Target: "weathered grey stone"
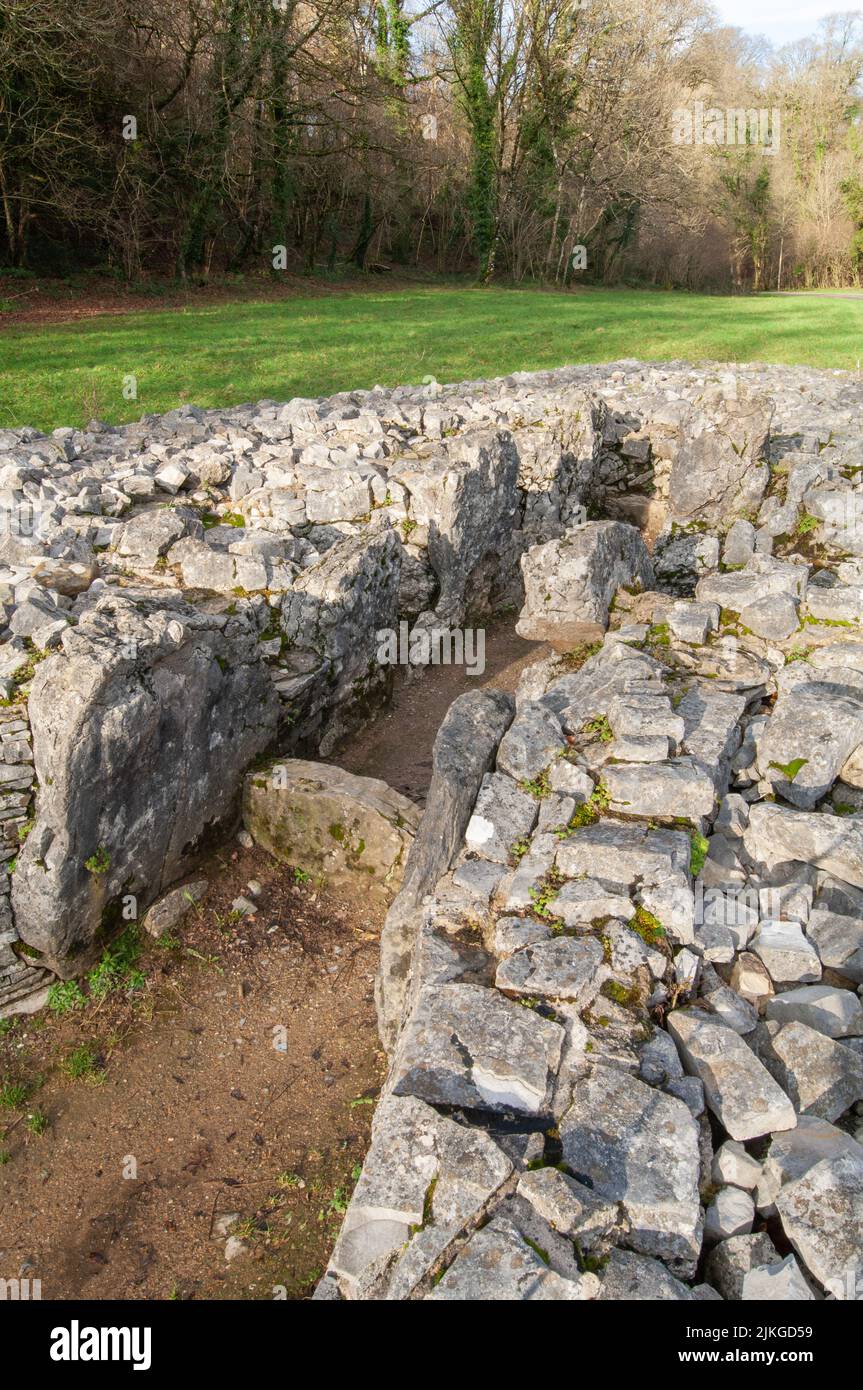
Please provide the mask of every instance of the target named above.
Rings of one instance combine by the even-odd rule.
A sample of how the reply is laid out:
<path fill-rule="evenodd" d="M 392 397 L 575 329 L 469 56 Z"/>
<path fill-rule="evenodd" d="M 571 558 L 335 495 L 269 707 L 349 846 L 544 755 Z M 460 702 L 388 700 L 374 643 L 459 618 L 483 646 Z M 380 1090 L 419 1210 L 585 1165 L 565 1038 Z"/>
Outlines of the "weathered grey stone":
<path fill-rule="evenodd" d="M 781 1023 L 792 1021 L 800 1022 L 833 1039 L 863 1035 L 863 1007 L 855 994 L 848 990 L 822 985 L 813 985 L 781 993 L 768 1000 L 764 1015 Z"/>
<path fill-rule="evenodd" d="M 585 878 L 567 881 L 549 903 L 550 910 L 568 926 L 587 925 L 600 918 L 613 917 L 628 921 L 635 915 L 635 908 L 628 896 L 608 888 L 598 879 Z"/>
<path fill-rule="evenodd" d="M 746 707 L 746 696 L 713 688 L 710 681 L 690 688 L 676 707 L 684 722 L 683 751 L 712 778 L 717 795 L 722 796 L 726 789 L 732 760 L 741 742 L 740 722 Z"/>
<path fill-rule="evenodd" d="M 421 990 L 418 1003 L 402 1034 L 392 1067 L 392 1090 L 397 1095 L 416 1095 L 434 1104 L 448 1104 L 493 1111 L 513 1110 L 525 1114 L 543 1113 L 550 1104 L 550 1086 L 559 1064 L 564 1034 L 562 1027 L 504 998 L 496 991 L 478 986 L 457 984 Z"/>
<path fill-rule="evenodd" d="M 308 723 L 299 720 L 293 730 L 296 740 L 324 732 L 319 751 L 326 755 L 342 735 L 368 716 L 369 710 L 385 698 L 391 686 L 393 667 L 380 662 L 378 632 L 396 629 L 401 547 L 397 534 L 382 525 L 357 535 L 344 537 L 329 548 L 318 563 L 304 569 L 282 599 L 281 626 L 290 650 L 312 654 L 326 673 L 314 708 L 307 712 Z"/>
<path fill-rule="evenodd" d="M 135 894 L 143 907 L 188 869 L 197 843 L 208 830 L 234 817 L 244 769 L 274 736 L 277 704 L 254 637 L 240 620 L 220 624 L 178 600 L 170 607 L 131 601 L 117 594 L 105 596 L 64 636 L 63 651 L 38 665 L 30 696 L 35 765 L 40 785 L 36 822 L 20 854 L 12 888 L 13 909 L 23 939 L 44 953 L 46 963 L 65 977 L 83 968 L 91 942 L 124 895 Z"/>
<path fill-rule="evenodd" d="M 787 594 L 800 597 L 805 596 L 809 568 L 803 563 L 779 560 L 769 556 L 754 555 L 743 570 L 731 573 L 707 575 L 697 582 L 696 595 L 699 601 L 716 603 L 737 613 L 760 599 L 775 594 Z"/>
<path fill-rule="evenodd" d="M 679 1047 L 686 1069 L 702 1080 L 708 1105 L 733 1139 L 742 1141 L 778 1130 L 793 1128 L 797 1121 L 794 1107 L 788 1097 L 738 1034 L 728 1027 L 695 1010 L 675 1010 L 668 1017 L 668 1028 Z"/>
<path fill-rule="evenodd" d="M 614 812 L 647 817 L 659 816 L 666 817 L 679 816 L 696 821 L 711 814 L 714 808 L 715 790 L 712 778 L 688 758 L 680 757 L 666 763 L 641 766 L 613 765 L 604 769 L 604 781 L 610 796 L 610 809 Z"/>
<path fill-rule="evenodd" d="M 668 625 L 672 632 L 679 640 L 700 645 L 706 641 L 709 633 L 718 627 L 720 612 L 719 605 L 686 601 L 681 601 L 674 604 L 668 614 Z"/>
<path fill-rule="evenodd" d="M 589 1188 L 553 1167 L 548 1166 L 524 1173 L 519 1180 L 517 1192 L 527 1200 L 552 1229 L 569 1238 L 576 1240 L 582 1249 L 591 1250 L 603 1244 L 619 1225 L 619 1209 L 615 1203 L 597 1195 Z"/>
<path fill-rule="evenodd" d="M 334 889 L 350 889 L 381 905 L 389 906 L 401 883 L 406 859 L 420 820 L 420 811 L 413 803 L 378 779 L 359 777 L 331 764 L 295 759 L 280 759 L 245 776 L 243 798 L 243 822 L 255 841 L 281 862 L 299 867 L 323 879 Z"/>
<path fill-rule="evenodd" d="M 749 1193 L 737 1187 L 727 1186 L 719 1191 L 706 1209 L 704 1223 L 704 1237 L 706 1242 L 712 1243 L 750 1232 L 755 1216 L 755 1209 L 753 1201 Z"/>
<path fill-rule="evenodd" d="M 800 1115 L 796 1129 L 773 1136 L 762 1167 L 762 1173 L 756 1190 L 756 1202 L 759 1212 L 766 1216 L 775 1214 L 775 1199 L 783 1185 L 800 1177 L 825 1158 L 832 1158 L 844 1153 L 855 1154 L 863 1163 L 863 1148 L 848 1134 L 827 1121 L 811 1115 Z"/>
<path fill-rule="evenodd" d="M 779 642 L 783 641 L 799 629 L 800 623 L 797 600 L 791 594 L 770 594 L 758 599 L 740 610 L 740 621 L 743 627 L 765 640 Z"/>
<path fill-rule="evenodd" d="M 733 520 L 746 515 L 760 504 L 769 478 L 766 454 L 773 409 L 772 401 L 742 389 L 736 396 L 706 395 L 693 410 L 681 431 L 682 442 L 673 465 L 669 482 L 670 513 L 677 521 L 688 522 L 696 520 L 725 527 Z"/>
<path fill-rule="evenodd" d="M 817 952 L 804 934 L 801 925 L 797 922 L 767 919 L 761 922 L 755 936 L 751 939 L 750 948 L 762 961 L 775 985 L 821 980 L 821 962 Z"/>
<path fill-rule="evenodd" d="M 863 924 L 857 919 L 817 907 L 811 914 L 807 926 L 807 933 L 817 949 L 823 965 L 840 973 L 856 983 L 863 983 Z"/>
<path fill-rule="evenodd" d="M 610 603 L 618 587 L 638 582 L 649 588 L 653 581 L 652 563 L 640 534 L 634 527 L 620 521 L 588 522 L 567 532 L 562 539 L 549 541 L 530 549 L 522 558 L 525 593 L 525 603 L 516 626 L 517 633 L 531 640 L 550 642 L 556 649 L 565 651 L 580 643 L 594 641 L 606 631 Z"/>
<path fill-rule="evenodd" d="M 166 555 L 169 549 L 187 533 L 187 519 L 181 510 L 168 507 L 142 512 L 125 523 L 115 540 L 116 550 L 119 555 L 136 561 L 144 566 L 152 567 L 160 557 Z M 197 534 L 202 536 L 202 527 Z"/>
<path fill-rule="evenodd" d="M 441 467 L 440 455 L 395 468 L 392 476 L 409 491 L 409 518 L 428 532 L 428 557 L 440 588 L 435 612 L 452 625 L 461 624 L 467 604 L 475 610 L 482 607 L 483 567 L 489 569 L 495 580 L 500 578 L 501 556 L 506 556 L 518 509 L 517 478 L 520 460 L 513 438 L 507 431 L 477 430 L 445 443 L 446 467 Z"/>
<path fill-rule="evenodd" d="M 855 816 L 839 817 L 795 810 L 770 802 L 761 802 L 751 806 L 749 826 L 744 837 L 745 848 L 755 861 L 771 866 L 793 859 L 822 868 L 842 881 L 863 888 L 863 819 Z"/>
<path fill-rule="evenodd" d="M 762 1165 L 746 1151 L 742 1144 L 733 1140 L 726 1140 L 715 1153 L 711 1170 L 713 1182 L 721 1184 L 729 1184 L 748 1191 L 755 1189 L 761 1177 Z"/>
<path fill-rule="evenodd" d="M 698 1127 L 684 1103 L 663 1094 L 615 1067 L 597 1064 L 576 1086 L 572 1104 L 563 1116 L 559 1126 L 564 1159 L 570 1171 L 602 1197 L 620 1202 L 630 1225 L 626 1243 L 639 1253 L 658 1256 L 676 1273 L 693 1275 L 701 1245 L 701 1217 L 698 1196 Z"/>
<path fill-rule="evenodd" d="M 562 936 L 529 945 L 502 961 L 497 970 L 494 984 L 503 992 L 517 996 L 560 999 L 573 1002 L 578 1008 L 587 1008 L 596 996 L 607 974 L 603 961 L 603 947 L 593 938 L 578 939 Z"/>
<path fill-rule="evenodd" d="M 511 777 L 499 772 L 484 775 L 476 803 L 465 832 L 465 844 L 468 851 L 500 864 L 508 864 L 512 856 L 514 847 L 530 835 L 537 818 L 538 804 L 536 800 L 518 787 Z"/>
<path fill-rule="evenodd" d="M 551 929 L 547 924 L 534 918 L 505 917 L 498 920 L 495 925 L 492 938 L 493 950 L 498 957 L 505 958 L 524 947 L 542 941 L 548 940 L 551 936 Z"/>
<path fill-rule="evenodd" d="M 419 903 L 452 864 L 459 849 L 484 775 L 491 767 L 499 741 L 513 715 L 513 702 L 504 692 L 479 690 L 460 695 L 451 705 L 437 733 L 432 752 L 432 778 L 421 823 L 406 862 L 402 888 L 386 917 L 381 936 L 381 957 L 375 988 L 379 1032 L 386 1049 L 392 1049 L 403 1015 Z"/>
<path fill-rule="evenodd" d="M 732 987 L 745 999 L 755 1003 L 773 994 L 773 987 L 768 971 L 758 957 L 749 952 L 742 952 L 736 959 L 732 968 L 731 977 Z"/>
<path fill-rule="evenodd" d="M 727 569 L 733 569 L 746 564 L 754 552 L 755 538 L 755 529 L 751 522 L 739 517 L 730 528 L 725 538 L 722 555 L 723 563 Z"/>
<path fill-rule="evenodd" d="M 694 1301 L 694 1292 L 690 1287 L 673 1276 L 660 1261 L 631 1251 L 614 1248 L 602 1273 L 602 1285 L 599 1301 Z"/>
<path fill-rule="evenodd" d="M 689 836 L 681 831 L 651 829 L 645 825 L 603 821 L 583 829 L 561 842 L 556 855 L 556 866 L 565 877 L 574 878 L 583 875 L 600 880 L 610 889 L 628 891 L 637 888 L 638 902 L 656 917 L 674 940 L 684 943 L 694 940 L 694 901 L 689 872 L 691 847 Z"/>
<path fill-rule="evenodd" d="M 626 735 L 615 738 L 608 748 L 609 758 L 617 762 L 642 763 L 664 762 L 668 757 L 671 750 L 669 739 L 666 735 L 650 736 Z"/>
<path fill-rule="evenodd" d="M 556 715 L 539 705 L 530 705 L 518 711 L 500 744 L 497 756 L 498 772 L 507 773 L 517 781 L 533 781 L 555 761 L 566 748 L 563 731 Z"/>
<path fill-rule="evenodd" d="M 841 1154 L 820 1161 L 794 1182 L 787 1184 L 776 1197 L 776 1205 L 785 1233 L 806 1269 L 830 1293 L 839 1300 L 859 1300 L 863 1284 L 863 1160 L 852 1154 Z"/>
<path fill-rule="evenodd" d="M 577 1280 L 565 1279 L 549 1268 L 541 1256 L 523 1237 L 515 1224 L 503 1215 L 498 1215 L 486 1227 L 475 1233 L 431 1293 L 426 1296 L 426 1301 L 580 1301 L 594 1296 L 598 1284 L 594 1276 L 586 1275 Z"/>
<path fill-rule="evenodd" d="M 779 795 L 801 809 L 810 810 L 828 793 L 850 755 L 863 741 L 863 692 L 813 679 L 780 694 L 770 718 L 758 742 L 758 765 L 762 776 L 772 783 Z"/>
<path fill-rule="evenodd" d="M 742 1301 L 814 1301 L 814 1295 L 806 1281 L 793 1255 L 789 1255 L 776 1265 L 754 1267 L 744 1275 L 741 1296 Z"/>
<path fill-rule="evenodd" d="M 852 1104 L 863 1098 L 863 1059 L 847 1046 L 829 1038 L 800 1022 L 789 1022 L 777 1028 L 775 1024 L 758 1030 L 756 1045 L 765 1065 L 790 1097 L 798 1111 L 832 1121 L 844 1113 Z"/>
<path fill-rule="evenodd" d="M 733 1236 L 717 1244 L 707 1257 L 705 1275 L 710 1284 L 716 1288 L 726 1300 L 736 1301 L 741 1299 L 744 1279 L 751 1269 L 778 1263 L 781 1257 L 766 1232 Z"/>
<path fill-rule="evenodd" d="M 372 1143 L 341 1228 L 328 1270 L 348 1298 L 368 1295 L 386 1277 L 387 1298 L 407 1297 L 440 1260 L 455 1237 L 480 1216 L 513 1169 L 511 1163 L 484 1130 L 459 1126 L 416 1099 L 387 1097 L 376 1110 L 372 1130 Z"/>

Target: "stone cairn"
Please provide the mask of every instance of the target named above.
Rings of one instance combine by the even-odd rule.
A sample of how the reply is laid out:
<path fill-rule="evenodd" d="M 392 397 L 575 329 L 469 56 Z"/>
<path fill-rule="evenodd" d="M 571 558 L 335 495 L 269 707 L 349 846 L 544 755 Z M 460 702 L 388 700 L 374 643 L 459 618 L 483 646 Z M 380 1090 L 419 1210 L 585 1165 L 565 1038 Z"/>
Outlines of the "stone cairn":
<path fill-rule="evenodd" d="M 97 954 L 130 896 L 144 909 L 187 873 L 207 835 L 234 823 L 244 774 L 261 753 L 325 754 L 387 697 L 393 671 L 375 662 L 376 633 L 403 620 L 431 628 L 515 606 L 518 632 L 555 650 L 524 672 L 516 698 L 477 689 L 454 702 L 437 736 L 429 798 L 384 928 L 377 994 L 380 1028 L 391 1061 L 367 1157 L 318 1298 L 385 1299 L 859 1299 L 863 1293 L 863 584 L 863 383 L 848 374 L 758 366 L 647 365 L 630 361 L 444 387 L 398 388 L 208 412 L 188 407 L 123 428 L 0 432 L 0 554 L 3 840 L 0 1012 L 38 1006 L 51 979 L 75 975 Z"/>

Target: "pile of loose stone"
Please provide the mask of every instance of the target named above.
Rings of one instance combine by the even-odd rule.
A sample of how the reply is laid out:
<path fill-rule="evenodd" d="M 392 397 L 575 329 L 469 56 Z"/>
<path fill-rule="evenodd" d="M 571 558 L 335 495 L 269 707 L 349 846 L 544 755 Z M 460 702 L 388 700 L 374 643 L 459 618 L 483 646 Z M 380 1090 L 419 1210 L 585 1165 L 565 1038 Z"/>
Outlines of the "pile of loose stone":
<path fill-rule="evenodd" d="M 368 1155 L 319 1298 L 858 1298 L 863 1290 L 863 1006 L 863 529 L 859 526 L 863 383 L 840 372 L 621 363 L 443 387 L 383 390 L 209 412 L 188 408 L 122 428 L 0 433 L 0 563 L 4 883 L 0 959 L 0 1007 L 29 1005 L 51 976 L 78 973 L 133 900 L 142 910 L 185 874 L 207 836 L 232 821 L 246 768 L 263 752 L 327 753 L 386 697 L 393 672 L 376 661 L 377 632 L 403 620 L 431 628 L 516 605 L 519 631 L 556 649 L 525 673 L 516 699 L 480 690 L 455 701 L 437 737 L 433 787 L 384 931 L 377 1004 L 391 1064 Z"/>

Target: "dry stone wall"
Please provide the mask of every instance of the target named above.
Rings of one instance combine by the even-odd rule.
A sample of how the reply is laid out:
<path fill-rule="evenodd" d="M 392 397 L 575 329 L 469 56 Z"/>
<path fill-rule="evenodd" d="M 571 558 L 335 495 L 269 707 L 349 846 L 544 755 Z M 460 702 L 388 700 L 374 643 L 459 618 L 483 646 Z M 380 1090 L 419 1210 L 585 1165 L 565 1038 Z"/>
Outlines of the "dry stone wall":
<path fill-rule="evenodd" d="M 625 362 L 443 387 L 383 390 L 209 412 L 188 408 L 119 429 L 0 433 L 1 566 L 4 807 L 0 1007 L 25 1007 L 51 972 L 73 975 L 112 929 L 118 906 L 131 896 L 142 911 L 190 866 L 202 845 L 236 816 L 243 776 L 256 755 L 325 753 L 386 697 L 391 672 L 375 661 L 375 633 L 404 619 L 429 628 L 515 603 L 521 632 L 540 639 L 557 629 L 561 651 L 525 671 L 516 699 L 480 690 L 455 702 L 437 736 L 433 786 L 384 929 L 377 1006 L 390 1066 L 366 1163 L 318 1297 L 394 1299 L 859 1298 L 863 1289 L 863 673 L 862 382 L 848 375 L 798 369 Z"/>

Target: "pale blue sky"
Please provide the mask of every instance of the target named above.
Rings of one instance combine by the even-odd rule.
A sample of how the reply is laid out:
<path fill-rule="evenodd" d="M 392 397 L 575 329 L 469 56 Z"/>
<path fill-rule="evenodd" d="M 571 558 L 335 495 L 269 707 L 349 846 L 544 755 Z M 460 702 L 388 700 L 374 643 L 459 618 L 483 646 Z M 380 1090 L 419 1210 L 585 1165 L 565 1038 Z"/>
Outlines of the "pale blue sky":
<path fill-rule="evenodd" d="M 723 20 L 753 34 L 762 34 L 778 45 L 807 35 L 815 30 L 818 19 L 828 14 L 863 8 L 863 4 L 837 2 L 829 3 L 825 0 L 713 0 Z"/>

